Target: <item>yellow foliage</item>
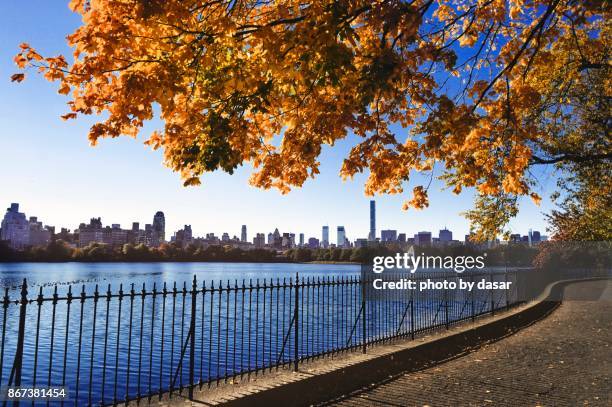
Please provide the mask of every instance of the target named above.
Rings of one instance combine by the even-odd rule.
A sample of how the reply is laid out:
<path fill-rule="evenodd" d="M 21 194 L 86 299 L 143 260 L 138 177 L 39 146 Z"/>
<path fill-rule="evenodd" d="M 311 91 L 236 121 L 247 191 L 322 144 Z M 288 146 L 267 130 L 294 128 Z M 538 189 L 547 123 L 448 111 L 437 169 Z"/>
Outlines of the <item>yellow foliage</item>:
<path fill-rule="evenodd" d="M 74 53 L 70 63 L 62 56 L 44 57 L 28 44 L 22 44 L 14 60 L 19 69 L 38 68 L 47 80 L 59 82 L 59 93 L 69 96 L 67 119 L 105 112 L 105 118 L 91 127 L 88 137 L 93 145 L 100 137 L 137 136 L 146 122 L 152 119 L 157 106 L 164 126 L 144 142 L 163 151 L 165 165 L 180 173 L 185 185 L 197 185 L 202 173 L 219 170 L 231 173 L 238 166 L 249 162 L 255 169 L 249 182 L 261 188 L 276 188 L 285 193 L 319 174 L 319 154 L 352 132 L 359 138 L 344 161 L 340 173 L 344 179 L 366 171 L 365 193 L 402 193 L 414 172 L 432 174 L 440 162 L 441 175 L 456 194 L 472 186 L 483 194 L 532 195 L 527 169 L 542 145 L 555 136 L 537 126 L 536 116 L 556 102 L 548 99 L 552 89 L 570 86 L 583 74 L 586 64 L 607 64 L 609 44 L 609 10 L 595 2 L 442 0 L 432 1 L 310 0 L 234 1 L 170 0 L 70 0 L 70 8 L 82 16 L 82 25 L 66 38 Z M 418 184 L 406 206 L 421 208 L 428 206 L 427 188 Z M 447 81 L 454 82 L 459 93 L 451 96 Z M 394 132 L 393 124 L 409 130 L 404 134 Z M 553 70 L 564 71 L 563 79 L 549 74 Z M 12 81 L 23 81 L 23 73 L 12 75 Z"/>

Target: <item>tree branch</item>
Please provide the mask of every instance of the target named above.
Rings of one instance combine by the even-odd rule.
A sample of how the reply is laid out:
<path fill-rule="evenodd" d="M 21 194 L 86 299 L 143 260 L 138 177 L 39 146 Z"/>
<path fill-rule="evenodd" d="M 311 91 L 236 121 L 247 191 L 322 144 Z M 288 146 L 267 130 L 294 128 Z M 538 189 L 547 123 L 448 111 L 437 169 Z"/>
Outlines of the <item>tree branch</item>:
<path fill-rule="evenodd" d="M 562 162 L 569 162 L 580 163 L 592 161 L 603 161 L 612 159 L 612 153 L 606 153 L 602 154 L 583 155 L 569 154 L 564 154 L 560 156 L 549 158 L 543 158 L 536 156 L 532 156 L 530 163 L 530 165 L 541 165 L 552 164 Z"/>

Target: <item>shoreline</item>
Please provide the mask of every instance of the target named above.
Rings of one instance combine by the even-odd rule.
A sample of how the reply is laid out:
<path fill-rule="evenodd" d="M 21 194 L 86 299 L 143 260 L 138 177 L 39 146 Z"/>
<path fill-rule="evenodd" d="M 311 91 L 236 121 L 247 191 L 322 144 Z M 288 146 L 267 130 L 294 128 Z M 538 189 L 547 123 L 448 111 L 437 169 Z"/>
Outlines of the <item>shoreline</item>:
<path fill-rule="evenodd" d="M 209 261 L 197 260 L 174 260 L 152 261 L 146 261 L 112 260 L 102 260 L 98 261 L 94 260 L 72 260 L 50 261 L 25 260 L 21 261 L 10 261 L 0 260 L 0 264 L 21 264 L 25 263 L 58 264 L 68 263 L 75 264 L 96 264 L 107 263 L 111 264 L 120 263 L 131 264 L 146 263 L 150 264 L 159 263 L 237 263 L 246 264 L 250 263 L 261 264 L 322 264 L 345 265 L 361 265 L 361 263 L 353 262 L 331 261 L 321 261 L 299 262 L 287 260 L 269 261 L 258 261 L 220 260 L 213 260 Z"/>

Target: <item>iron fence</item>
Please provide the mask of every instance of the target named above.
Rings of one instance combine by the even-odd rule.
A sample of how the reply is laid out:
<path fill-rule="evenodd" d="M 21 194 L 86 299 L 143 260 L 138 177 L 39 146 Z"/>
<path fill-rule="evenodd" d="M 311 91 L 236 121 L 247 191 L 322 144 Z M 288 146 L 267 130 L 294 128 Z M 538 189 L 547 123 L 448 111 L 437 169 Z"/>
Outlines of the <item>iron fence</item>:
<path fill-rule="evenodd" d="M 114 405 L 180 393 L 192 399 L 194 389 L 283 368 L 297 369 L 303 363 L 342 352 L 365 351 L 373 344 L 416 336 L 437 329 L 447 329 L 453 325 L 512 306 L 521 300 L 516 285 L 511 290 L 442 290 L 437 293 L 399 290 L 379 298 L 369 298 L 366 294 L 366 280 L 357 276 L 302 278 L 292 278 L 199 283 L 194 276 L 191 284 L 142 287 L 120 285 L 116 291 L 96 285 L 93 289 L 54 286 L 48 294 L 41 286 L 33 296 L 25 279 L 18 296 L 6 289 L 3 300 L 0 353 L 0 386 L 60 386 L 69 389 L 70 399 L 61 402 L 79 405 Z M 435 272 L 421 272 L 410 278 L 418 282 L 427 279 L 435 281 L 463 278 L 492 281 L 517 281 L 518 269 L 458 275 Z"/>

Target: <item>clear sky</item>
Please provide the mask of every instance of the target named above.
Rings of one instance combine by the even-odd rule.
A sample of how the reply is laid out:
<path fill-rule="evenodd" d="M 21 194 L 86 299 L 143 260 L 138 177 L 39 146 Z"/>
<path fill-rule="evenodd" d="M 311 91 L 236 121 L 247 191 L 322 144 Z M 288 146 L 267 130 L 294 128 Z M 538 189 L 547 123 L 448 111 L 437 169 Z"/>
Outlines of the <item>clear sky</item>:
<path fill-rule="evenodd" d="M 56 93 L 57 85 L 45 81 L 32 72 L 22 84 L 11 83 L 9 77 L 18 71 L 12 60 L 21 42 L 27 42 L 45 55 L 70 54 L 64 38 L 78 26 L 80 19 L 67 8 L 68 0 L 3 0 L 0 4 L 0 210 L 17 201 L 27 216 L 37 216 L 46 224 L 73 229 L 93 216 L 101 216 L 104 224 L 119 223 L 126 228 L 133 222 L 151 223 L 154 212 L 161 209 L 166 214 L 167 236 L 185 224 L 191 224 L 195 235 L 226 232 L 239 236 L 241 224 L 247 224 L 249 240 L 257 232 L 269 232 L 278 227 L 281 232 L 305 233 L 307 237 L 320 237 L 322 224 L 330 225 L 330 239 L 335 242 L 337 225 L 345 225 L 348 238 L 367 237 L 369 225 L 369 198 L 363 194 L 364 176 L 343 183 L 338 174 L 342 159 L 351 147 L 350 139 L 324 150 L 321 160 L 321 174 L 302 188 L 284 196 L 275 190 L 263 191 L 248 185 L 249 167 L 244 167 L 232 176 L 222 173 L 207 174 L 199 187 L 182 187 L 180 177 L 162 165 L 161 153 L 152 151 L 142 144 L 142 138 L 135 140 L 126 137 L 113 140 L 102 140 L 96 148 L 89 146 L 86 133 L 94 118 L 65 122 L 58 117 L 67 112 L 66 98 Z M 455 238 L 462 239 L 470 226 L 459 213 L 470 208 L 473 199 L 470 191 L 458 197 L 433 182 L 430 192 L 430 207 L 422 211 L 401 211 L 402 202 L 409 196 L 377 196 L 377 229 L 394 229 L 411 235 L 421 230 L 437 231 L 445 227 L 453 231 Z M 545 196 L 539 208 L 526 197 L 521 202 L 521 213 L 509 226 L 514 232 L 525 234 L 529 228 L 545 232 L 544 213 L 550 211 L 547 189 L 554 187 L 555 179 L 546 173 L 539 176 L 538 190 Z M 157 128 L 153 122 L 149 129 Z"/>

